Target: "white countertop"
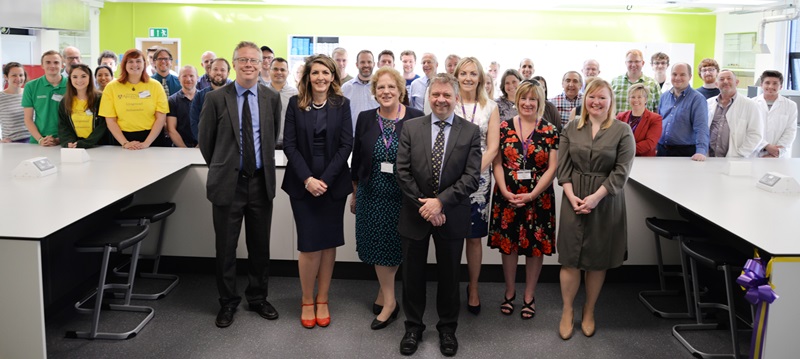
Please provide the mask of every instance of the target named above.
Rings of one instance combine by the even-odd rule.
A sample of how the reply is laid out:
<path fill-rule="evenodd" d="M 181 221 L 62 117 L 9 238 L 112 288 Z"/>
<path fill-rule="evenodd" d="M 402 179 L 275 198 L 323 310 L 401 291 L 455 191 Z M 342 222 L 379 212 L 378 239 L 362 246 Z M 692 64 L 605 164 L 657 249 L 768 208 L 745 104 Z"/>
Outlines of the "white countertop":
<path fill-rule="evenodd" d="M 749 159 L 752 170 L 750 176 L 737 177 L 723 174 L 726 162 L 735 161 L 722 158 L 710 158 L 703 162 L 692 161 L 687 158 L 657 158 L 635 157 L 630 179 L 639 183 L 664 196 L 773 255 L 800 255 L 800 195 L 771 193 L 757 188 L 755 184 L 762 175 L 771 170 L 800 179 L 800 159 Z"/>
<path fill-rule="evenodd" d="M 84 163 L 61 163 L 60 148 L 54 147 L 47 148 L 28 144 L 0 143 L 0 214 L 0 238 L 43 238 L 73 223 L 86 216 L 190 165 L 205 163 L 198 149 L 153 148 L 139 151 L 124 150 L 119 147 L 101 147 L 88 150 L 91 160 Z M 23 160 L 35 157 L 46 157 L 59 168 L 57 173 L 46 177 L 29 179 L 16 178 L 12 176 L 13 169 Z"/>

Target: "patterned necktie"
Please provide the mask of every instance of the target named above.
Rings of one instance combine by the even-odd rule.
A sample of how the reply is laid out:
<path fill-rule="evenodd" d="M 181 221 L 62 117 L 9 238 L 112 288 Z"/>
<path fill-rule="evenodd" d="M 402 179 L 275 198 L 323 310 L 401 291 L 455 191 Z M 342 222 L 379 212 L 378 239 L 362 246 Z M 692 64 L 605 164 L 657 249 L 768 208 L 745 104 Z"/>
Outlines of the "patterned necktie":
<path fill-rule="evenodd" d="M 437 121 L 436 124 L 439 128 L 433 147 L 432 154 L 433 187 L 434 191 L 434 194 L 438 194 L 440 177 L 444 151 L 445 133 L 444 129 L 448 123 L 444 121 Z"/>
<path fill-rule="evenodd" d="M 249 177 L 255 173 L 256 169 L 256 165 L 254 141 L 252 117 L 251 111 L 249 105 L 249 97 L 252 93 L 249 89 L 244 92 L 244 98 L 241 117 L 242 135 L 243 167 L 244 173 Z"/>

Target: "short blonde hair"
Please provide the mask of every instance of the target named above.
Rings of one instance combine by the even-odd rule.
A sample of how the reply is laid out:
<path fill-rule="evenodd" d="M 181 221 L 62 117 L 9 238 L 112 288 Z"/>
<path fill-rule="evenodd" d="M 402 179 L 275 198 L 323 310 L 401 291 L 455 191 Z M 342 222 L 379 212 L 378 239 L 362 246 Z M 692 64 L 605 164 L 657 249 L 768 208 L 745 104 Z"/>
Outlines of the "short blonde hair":
<path fill-rule="evenodd" d="M 405 96 L 406 90 L 404 77 L 399 73 L 396 69 L 388 67 L 380 67 L 373 75 L 370 81 L 371 92 L 374 97 L 376 95 L 377 83 L 380 77 L 384 75 L 389 75 L 394 81 L 397 86 L 399 93 L 399 100 L 402 100 Z"/>
<path fill-rule="evenodd" d="M 541 84 L 537 82 L 529 81 L 523 81 L 518 85 L 517 90 L 515 94 L 515 98 L 514 103 L 518 110 L 520 100 L 525 96 L 532 93 L 536 97 L 537 103 L 537 109 L 536 120 L 542 118 L 545 110 L 545 96 L 543 88 Z"/>
<path fill-rule="evenodd" d="M 644 59 L 643 54 L 640 50 L 636 49 L 632 49 L 627 52 L 625 57 L 627 58 L 627 57 L 631 55 L 635 55 L 641 58 L 643 62 Z"/>
<path fill-rule="evenodd" d="M 600 78 L 596 77 L 589 81 L 586 86 L 583 99 L 581 104 L 582 108 L 580 117 L 578 118 L 577 129 L 581 129 L 585 125 L 589 118 L 586 102 L 589 96 L 590 95 L 607 88 L 609 95 L 610 105 L 608 109 L 606 117 L 601 125 L 601 129 L 605 129 L 609 128 L 615 119 L 614 115 L 616 111 L 613 90 L 608 82 Z"/>
<path fill-rule="evenodd" d="M 649 98 L 650 91 L 649 90 L 643 83 L 637 83 L 629 88 L 628 93 L 628 99 L 631 99 L 630 98 L 634 92 L 639 91 L 643 91 L 645 99 Z"/>

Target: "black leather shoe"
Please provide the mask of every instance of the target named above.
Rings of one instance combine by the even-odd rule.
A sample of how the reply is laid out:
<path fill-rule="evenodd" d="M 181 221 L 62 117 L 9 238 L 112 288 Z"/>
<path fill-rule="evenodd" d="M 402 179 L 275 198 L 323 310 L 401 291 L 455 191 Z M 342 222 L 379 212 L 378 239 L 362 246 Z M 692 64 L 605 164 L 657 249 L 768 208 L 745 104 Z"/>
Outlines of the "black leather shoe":
<path fill-rule="evenodd" d="M 236 311 L 236 307 L 222 307 L 218 313 L 215 322 L 216 326 L 220 328 L 225 328 L 229 326 L 233 323 L 234 319 L 234 314 Z"/>
<path fill-rule="evenodd" d="M 389 318 L 385 321 L 379 321 L 376 317 L 371 324 L 371 329 L 373 330 L 377 330 L 382 329 L 386 327 L 397 318 L 400 310 L 400 308 L 399 304 L 396 304 L 396 308 L 395 309 L 391 314 Z"/>
<path fill-rule="evenodd" d="M 440 333 L 440 350 L 443 355 L 450 357 L 456 355 L 458 348 L 458 343 L 456 337 L 454 333 Z"/>
<path fill-rule="evenodd" d="M 256 312 L 262 317 L 269 320 L 273 320 L 278 318 L 278 313 L 274 307 L 266 300 L 258 304 L 251 304 L 250 307 L 251 310 Z"/>
<path fill-rule="evenodd" d="M 376 303 L 373 303 L 372 307 L 372 311 L 374 315 L 379 315 L 383 309 L 383 306 Z"/>
<path fill-rule="evenodd" d="M 406 332 L 401 341 L 400 346 L 400 353 L 406 356 L 414 354 L 417 349 L 419 344 L 422 340 L 422 334 L 413 332 Z"/>

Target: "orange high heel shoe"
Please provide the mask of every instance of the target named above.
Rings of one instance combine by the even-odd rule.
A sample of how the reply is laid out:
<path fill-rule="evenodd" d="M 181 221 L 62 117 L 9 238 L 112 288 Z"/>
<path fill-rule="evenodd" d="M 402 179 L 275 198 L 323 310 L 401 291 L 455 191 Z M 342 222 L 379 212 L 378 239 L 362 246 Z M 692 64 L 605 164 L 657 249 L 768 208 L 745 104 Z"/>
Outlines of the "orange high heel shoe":
<path fill-rule="evenodd" d="M 301 320 L 300 318 L 301 324 L 302 326 L 308 329 L 313 329 L 317 322 L 316 318 L 312 319 L 303 319 L 301 313 Z M 301 304 L 301 307 L 312 306 L 315 304 L 311 303 L 309 304 Z"/>
<path fill-rule="evenodd" d="M 316 325 L 317 325 L 321 327 L 328 327 L 331 321 L 330 314 L 327 318 L 322 318 L 316 317 Z M 318 302 L 315 304 L 320 305 L 328 305 L 328 302 Z"/>

